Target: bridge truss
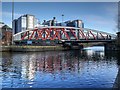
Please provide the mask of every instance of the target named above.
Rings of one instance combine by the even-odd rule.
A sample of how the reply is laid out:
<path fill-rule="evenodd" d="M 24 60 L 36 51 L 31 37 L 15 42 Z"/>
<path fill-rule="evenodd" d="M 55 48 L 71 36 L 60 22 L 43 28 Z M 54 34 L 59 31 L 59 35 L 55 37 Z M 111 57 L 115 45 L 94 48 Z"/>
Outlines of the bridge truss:
<path fill-rule="evenodd" d="M 94 42 L 103 41 L 105 42 L 110 41 L 116 38 L 116 35 L 108 33 L 101 31 L 91 29 L 83 28 L 68 27 L 58 26 L 49 26 L 45 27 L 42 27 L 36 28 L 33 30 L 28 30 L 20 32 L 12 36 L 15 38 L 12 40 L 16 41 L 29 40 L 44 40 L 42 41 L 47 40 L 58 40 L 63 42 L 67 41 L 65 42 L 72 42 L 70 41 L 77 42 Z"/>

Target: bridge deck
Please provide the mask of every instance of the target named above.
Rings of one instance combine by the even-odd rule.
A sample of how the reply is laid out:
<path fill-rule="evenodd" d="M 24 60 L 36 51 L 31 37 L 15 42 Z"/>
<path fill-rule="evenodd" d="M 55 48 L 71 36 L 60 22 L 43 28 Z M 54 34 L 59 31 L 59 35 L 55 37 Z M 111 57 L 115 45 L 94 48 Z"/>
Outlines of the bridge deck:
<path fill-rule="evenodd" d="M 67 43 L 71 42 L 82 43 L 83 43 L 96 42 L 112 42 L 114 40 L 60 40 L 63 42 L 69 42 Z"/>

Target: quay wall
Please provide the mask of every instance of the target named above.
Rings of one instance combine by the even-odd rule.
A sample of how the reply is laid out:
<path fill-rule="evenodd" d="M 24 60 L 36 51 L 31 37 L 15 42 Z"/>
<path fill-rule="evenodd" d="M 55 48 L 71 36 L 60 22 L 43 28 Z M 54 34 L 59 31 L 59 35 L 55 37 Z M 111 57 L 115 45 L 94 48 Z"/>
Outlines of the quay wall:
<path fill-rule="evenodd" d="M 71 47 L 73 48 L 68 47 L 56 46 L 2 46 L 1 50 L 0 51 L 7 52 L 5 51 L 16 52 L 23 52 L 30 51 L 28 52 L 37 51 L 50 51 L 63 50 L 77 49 L 81 49 L 80 46 L 76 47 Z"/>

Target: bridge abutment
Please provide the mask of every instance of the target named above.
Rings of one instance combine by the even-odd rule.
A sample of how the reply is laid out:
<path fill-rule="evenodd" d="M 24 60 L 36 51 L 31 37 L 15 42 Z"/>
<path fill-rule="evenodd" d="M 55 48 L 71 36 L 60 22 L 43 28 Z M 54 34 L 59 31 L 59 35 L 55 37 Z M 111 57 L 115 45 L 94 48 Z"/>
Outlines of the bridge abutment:
<path fill-rule="evenodd" d="M 120 32 L 118 32 L 117 34 L 117 38 L 116 45 L 117 43 L 117 48 L 120 52 Z"/>
<path fill-rule="evenodd" d="M 110 42 L 105 44 L 104 45 L 105 51 L 113 51 L 118 50 L 115 44 L 115 42 Z"/>

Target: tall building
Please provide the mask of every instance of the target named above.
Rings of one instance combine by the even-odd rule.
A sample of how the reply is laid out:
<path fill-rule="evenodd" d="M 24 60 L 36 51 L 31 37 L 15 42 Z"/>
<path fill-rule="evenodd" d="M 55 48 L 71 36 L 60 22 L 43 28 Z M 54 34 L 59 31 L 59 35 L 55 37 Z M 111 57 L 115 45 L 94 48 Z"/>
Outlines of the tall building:
<path fill-rule="evenodd" d="M 17 32 L 18 30 L 17 29 L 18 25 L 17 27 L 18 23 L 17 25 L 17 19 L 13 20 L 12 24 L 13 34 L 19 33 Z"/>
<path fill-rule="evenodd" d="M 82 20 L 75 20 L 71 21 L 72 20 L 64 22 L 66 26 L 73 27 L 74 27 L 81 28 L 79 27 L 84 28 L 84 24 Z"/>
<path fill-rule="evenodd" d="M 24 15 L 20 17 L 17 19 L 13 20 L 13 33 L 15 34 L 22 31 L 33 29 L 37 26 L 38 26 L 38 22 L 39 22 L 37 18 L 36 19 L 34 15 L 25 14 L 27 15 Z"/>
<path fill-rule="evenodd" d="M 51 24 L 52 20 L 47 20 L 49 21 L 44 20 L 44 22 L 42 24 L 46 26 L 47 24 L 47 26 L 51 26 Z"/>
<path fill-rule="evenodd" d="M 35 17 L 34 23 L 34 27 L 40 27 L 40 21 L 36 18 Z"/>
<path fill-rule="evenodd" d="M 27 28 L 27 17 L 26 16 L 22 16 L 18 18 L 17 23 L 17 33 L 23 31 L 25 31 Z"/>
<path fill-rule="evenodd" d="M 56 26 L 57 24 L 56 18 L 54 16 L 52 20 L 47 20 L 49 21 L 44 20 L 43 24 L 42 22 L 43 25 L 52 26 Z"/>
<path fill-rule="evenodd" d="M 84 24 L 82 20 L 80 20 L 76 19 L 78 20 L 75 20 L 71 21 L 73 20 L 66 21 L 62 23 L 56 23 L 57 26 L 64 26 L 73 27 L 80 28 L 84 28 Z"/>
<path fill-rule="evenodd" d="M 35 21 L 35 16 L 31 15 L 25 15 L 26 19 L 26 28 L 29 29 L 34 29 L 35 25 L 34 23 Z"/>

